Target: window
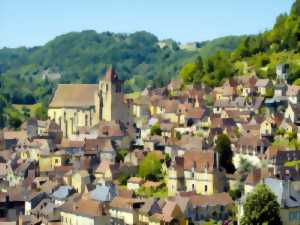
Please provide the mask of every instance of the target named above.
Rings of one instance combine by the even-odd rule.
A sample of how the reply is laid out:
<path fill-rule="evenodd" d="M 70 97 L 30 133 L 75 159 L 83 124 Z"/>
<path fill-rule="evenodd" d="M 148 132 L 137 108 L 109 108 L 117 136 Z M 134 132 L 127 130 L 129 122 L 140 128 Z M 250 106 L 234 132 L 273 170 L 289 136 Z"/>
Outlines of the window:
<path fill-rule="evenodd" d="M 87 128 L 88 124 L 88 115 L 85 115 L 85 125 Z"/>

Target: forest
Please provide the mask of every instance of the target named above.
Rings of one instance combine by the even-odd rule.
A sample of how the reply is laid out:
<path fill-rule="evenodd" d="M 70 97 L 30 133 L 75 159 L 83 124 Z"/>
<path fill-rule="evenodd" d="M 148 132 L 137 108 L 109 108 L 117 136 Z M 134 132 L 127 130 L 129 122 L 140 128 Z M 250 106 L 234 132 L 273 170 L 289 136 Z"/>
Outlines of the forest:
<path fill-rule="evenodd" d="M 213 87 L 222 83 L 225 79 L 233 76 L 237 76 L 249 74 L 256 74 L 258 77 L 274 79 L 276 75 L 275 70 L 277 64 L 286 64 L 289 66 L 288 81 L 289 84 L 293 84 L 300 85 L 300 57 L 299 53 L 300 49 L 300 1 L 297 0 L 293 5 L 289 14 L 282 14 L 277 17 L 275 24 L 272 29 L 256 35 L 250 35 L 242 37 L 238 46 L 235 50 L 226 52 L 222 50 L 204 59 L 200 54 L 195 60 L 184 65 L 181 70 L 180 73 L 181 78 L 187 83 L 203 83 L 209 86 Z"/>

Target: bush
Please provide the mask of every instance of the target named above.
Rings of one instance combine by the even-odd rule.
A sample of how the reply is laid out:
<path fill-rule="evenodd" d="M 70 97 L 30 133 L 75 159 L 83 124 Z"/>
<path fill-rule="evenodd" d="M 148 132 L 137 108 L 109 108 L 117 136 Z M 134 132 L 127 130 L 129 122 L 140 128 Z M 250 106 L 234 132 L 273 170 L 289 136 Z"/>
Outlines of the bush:
<path fill-rule="evenodd" d="M 161 127 L 160 129 L 160 124 L 158 123 L 156 124 L 154 124 L 150 129 L 150 134 L 153 135 L 159 135 L 160 136 L 162 132 Z"/>
<path fill-rule="evenodd" d="M 266 91 L 265 97 L 268 98 L 273 98 L 274 94 L 274 90 L 271 88 L 267 88 Z"/>

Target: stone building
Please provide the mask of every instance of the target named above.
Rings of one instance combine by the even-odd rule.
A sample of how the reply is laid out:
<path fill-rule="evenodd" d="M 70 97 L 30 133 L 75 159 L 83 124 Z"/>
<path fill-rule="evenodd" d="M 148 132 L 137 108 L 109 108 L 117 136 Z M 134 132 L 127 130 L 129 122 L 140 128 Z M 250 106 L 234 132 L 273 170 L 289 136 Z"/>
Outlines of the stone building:
<path fill-rule="evenodd" d="M 71 135 L 76 133 L 81 128 L 90 128 L 98 124 L 102 120 L 106 121 L 119 120 L 124 122 L 128 122 L 130 117 L 130 105 L 125 102 L 123 93 L 122 92 L 122 82 L 118 77 L 113 68 L 112 67 L 107 70 L 105 75 L 99 82 L 99 84 L 59 84 L 49 105 L 48 113 L 48 117 L 56 122 L 60 127 L 63 133 L 63 136 L 67 138 Z"/>

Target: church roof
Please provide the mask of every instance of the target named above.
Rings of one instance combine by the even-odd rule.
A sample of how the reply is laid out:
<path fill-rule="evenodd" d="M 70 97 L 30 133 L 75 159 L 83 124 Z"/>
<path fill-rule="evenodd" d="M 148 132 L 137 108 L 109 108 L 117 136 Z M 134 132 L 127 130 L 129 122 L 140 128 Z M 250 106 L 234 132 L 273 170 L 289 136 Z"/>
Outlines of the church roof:
<path fill-rule="evenodd" d="M 59 84 L 56 90 L 51 102 L 49 106 L 50 108 L 63 107 L 72 107 L 87 108 L 95 105 L 94 99 L 94 95 L 95 93 L 98 89 L 98 85 L 96 84 Z"/>

